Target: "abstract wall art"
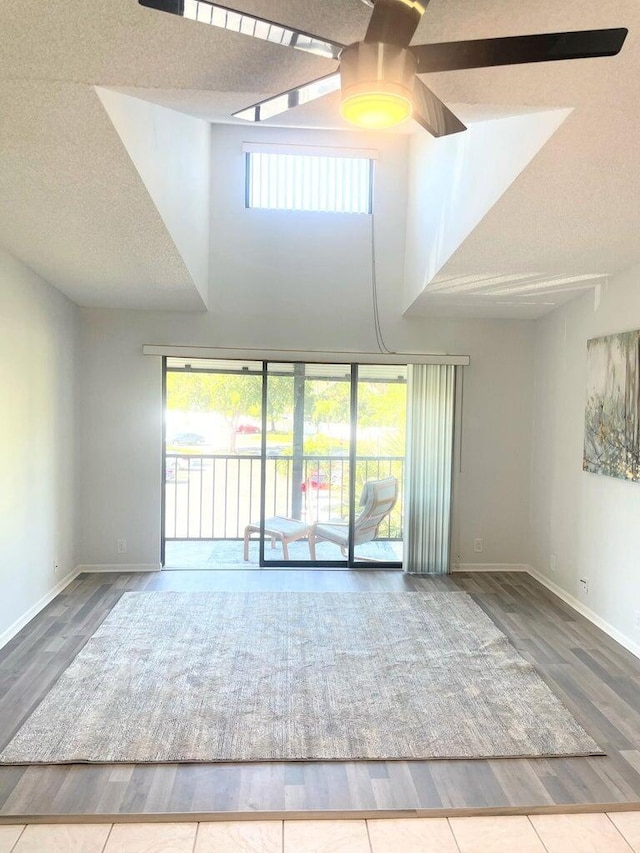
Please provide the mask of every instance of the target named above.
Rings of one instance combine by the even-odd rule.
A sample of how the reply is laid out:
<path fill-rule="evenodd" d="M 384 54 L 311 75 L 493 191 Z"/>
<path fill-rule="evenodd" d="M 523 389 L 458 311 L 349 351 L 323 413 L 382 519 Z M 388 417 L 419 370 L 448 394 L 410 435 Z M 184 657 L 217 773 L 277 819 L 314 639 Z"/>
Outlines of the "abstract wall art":
<path fill-rule="evenodd" d="M 640 481 L 640 330 L 589 340 L 587 344 L 587 392 L 583 470 L 595 473 L 633 481 Z"/>

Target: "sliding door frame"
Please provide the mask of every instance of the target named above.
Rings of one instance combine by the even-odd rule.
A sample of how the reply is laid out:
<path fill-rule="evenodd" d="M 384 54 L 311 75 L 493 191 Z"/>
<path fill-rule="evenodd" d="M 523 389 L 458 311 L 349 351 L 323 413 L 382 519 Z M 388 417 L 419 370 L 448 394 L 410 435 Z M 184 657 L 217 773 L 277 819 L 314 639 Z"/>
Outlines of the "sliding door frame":
<path fill-rule="evenodd" d="M 167 356 L 162 356 L 162 367 L 161 390 L 162 396 L 162 416 L 161 439 L 162 443 L 161 466 L 161 518 L 160 541 L 160 565 L 164 570 L 166 559 L 166 496 L 167 474 L 166 449 L 166 418 L 167 396 Z"/>
<path fill-rule="evenodd" d="M 261 394 L 261 432 L 260 455 L 261 464 L 260 497 L 259 564 L 261 569 L 323 568 L 352 570 L 362 569 L 368 571 L 396 569 L 402 569 L 402 561 L 358 561 L 355 554 L 354 537 L 356 510 L 356 471 L 359 362 L 287 361 L 280 359 L 261 360 L 261 370 L 252 371 L 250 375 L 260 375 L 262 383 Z M 349 379 L 350 387 L 348 476 L 349 506 L 349 540 L 346 559 L 336 560 L 265 560 L 266 479 L 268 402 L 268 390 L 269 366 L 278 364 L 296 365 L 333 364 L 348 364 L 350 371 Z M 167 376 L 169 372 L 229 374 L 234 375 L 246 375 L 244 370 L 215 369 L 216 361 L 234 359 L 219 359 L 208 357 L 212 367 L 169 367 L 166 354 L 162 359 L 162 449 L 160 557 L 161 566 L 165 567 L 166 549 L 166 498 L 167 476 L 166 467 L 167 427 L 166 418 L 167 396 Z M 191 541 L 187 538 L 175 541 Z M 214 539 L 202 541 L 218 541 Z"/>
<path fill-rule="evenodd" d="M 348 523 L 349 531 L 347 557 L 341 560 L 287 560 L 281 559 L 265 560 L 265 535 L 264 524 L 266 516 L 266 481 L 264 466 L 261 487 L 261 508 L 259 550 L 259 568 L 272 568 L 276 569 L 289 568 L 323 568 L 372 571 L 381 570 L 402 570 L 402 561 L 377 561 L 360 560 L 356 559 L 354 542 L 356 507 L 356 471 L 357 451 L 359 362 L 349 362 L 350 371 L 349 452 L 348 456 L 349 472 L 349 516 Z M 266 442 L 268 366 L 283 363 L 296 365 L 333 364 L 329 362 L 288 362 L 271 360 L 263 362 L 262 431 L 262 460 L 264 465 L 266 458 Z"/>
<path fill-rule="evenodd" d="M 266 463 L 267 412 L 269 365 L 286 364 L 293 365 L 294 369 L 293 377 L 295 383 L 295 367 L 302 365 L 303 369 L 307 364 L 314 364 L 314 362 L 286 362 L 269 360 L 263 362 L 262 430 L 262 437 L 261 456 L 263 467 L 263 475 L 261 479 L 261 507 L 259 549 L 259 567 L 269 569 L 304 569 L 311 568 L 350 569 L 349 559 L 333 560 L 303 560 L 265 559 L 265 532 L 264 527 L 266 516 Z M 354 505 L 351 482 L 349 488 L 350 547 L 349 554 L 351 554 L 352 536 L 352 509 Z M 353 377 L 354 365 L 350 365 L 350 381 L 351 399 L 353 395 Z M 352 431 L 352 403 L 350 403 L 350 434 Z M 352 443 L 350 439 L 349 456 L 349 463 L 352 459 Z M 350 463 L 350 481 L 352 474 L 352 467 Z M 303 380 L 307 381 L 303 370 Z"/>

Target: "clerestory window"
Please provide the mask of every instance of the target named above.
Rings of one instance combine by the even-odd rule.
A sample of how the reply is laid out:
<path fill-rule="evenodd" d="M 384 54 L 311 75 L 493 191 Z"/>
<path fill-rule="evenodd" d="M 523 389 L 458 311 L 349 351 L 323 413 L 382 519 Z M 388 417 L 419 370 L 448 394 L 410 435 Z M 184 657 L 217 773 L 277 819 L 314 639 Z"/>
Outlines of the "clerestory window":
<path fill-rule="evenodd" d="M 371 214 L 373 209 L 373 168 L 375 152 L 345 149 L 310 148 L 306 150 L 303 146 L 257 146 L 248 144 L 244 146 L 246 160 L 246 207 L 279 210 L 358 214 Z"/>

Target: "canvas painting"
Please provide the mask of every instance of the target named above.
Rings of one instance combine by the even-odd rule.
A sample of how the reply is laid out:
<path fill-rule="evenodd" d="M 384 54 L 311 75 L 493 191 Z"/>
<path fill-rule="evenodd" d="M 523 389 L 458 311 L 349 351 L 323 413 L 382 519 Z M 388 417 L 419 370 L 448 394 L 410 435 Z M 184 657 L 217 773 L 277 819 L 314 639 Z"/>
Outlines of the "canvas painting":
<path fill-rule="evenodd" d="M 588 346 L 587 398 L 585 415 L 584 470 L 591 472 L 634 481 L 640 480 L 640 330 L 589 340 Z"/>

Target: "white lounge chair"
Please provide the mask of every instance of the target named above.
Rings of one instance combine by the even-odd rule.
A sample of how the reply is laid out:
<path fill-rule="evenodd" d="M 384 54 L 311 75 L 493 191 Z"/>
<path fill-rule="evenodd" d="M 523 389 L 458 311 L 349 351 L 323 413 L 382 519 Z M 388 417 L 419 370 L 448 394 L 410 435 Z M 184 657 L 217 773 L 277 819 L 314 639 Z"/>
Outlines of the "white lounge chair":
<path fill-rule="evenodd" d="M 263 527 L 265 535 L 271 537 L 271 546 L 275 548 L 275 541 L 279 540 L 282 544 L 284 560 L 289 561 L 288 544 L 307 536 L 311 526 L 301 521 L 278 516 L 265 519 Z M 260 533 L 261 525 L 259 521 L 245 526 L 244 539 L 244 560 L 249 561 L 249 541 L 252 533 Z"/>
<path fill-rule="evenodd" d="M 376 537 L 380 524 L 391 511 L 396 503 L 398 491 L 398 482 L 394 476 L 379 480 L 369 480 L 364 484 L 360 500 L 361 511 L 354 521 L 354 546 L 371 541 Z M 315 544 L 319 541 L 328 541 L 340 546 L 343 556 L 347 555 L 349 532 L 349 525 L 345 523 L 314 523 L 308 535 L 311 560 L 315 560 Z"/>

